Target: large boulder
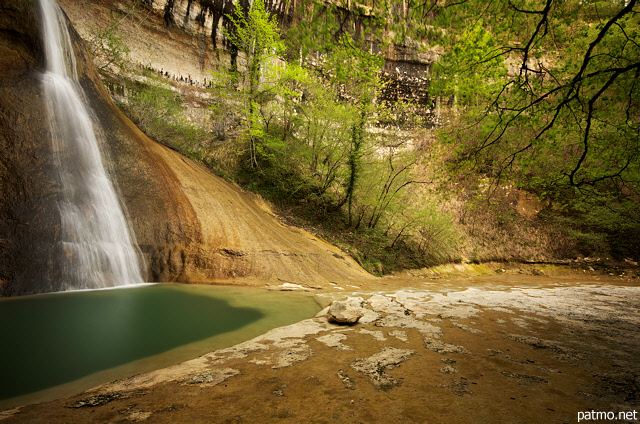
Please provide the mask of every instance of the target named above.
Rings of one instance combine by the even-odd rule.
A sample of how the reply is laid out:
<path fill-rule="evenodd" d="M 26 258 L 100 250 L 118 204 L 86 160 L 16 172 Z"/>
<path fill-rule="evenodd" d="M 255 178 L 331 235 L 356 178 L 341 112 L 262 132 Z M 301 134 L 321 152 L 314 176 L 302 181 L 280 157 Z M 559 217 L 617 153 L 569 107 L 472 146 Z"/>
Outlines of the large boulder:
<path fill-rule="evenodd" d="M 358 322 L 358 320 L 364 316 L 366 310 L 362 306 L 362 298 L 349 298 L 344 301 L 335 301 L 331 304 L 327 313 L 327 317 L 328 321 L 340 324 L 354 324 Z"/>

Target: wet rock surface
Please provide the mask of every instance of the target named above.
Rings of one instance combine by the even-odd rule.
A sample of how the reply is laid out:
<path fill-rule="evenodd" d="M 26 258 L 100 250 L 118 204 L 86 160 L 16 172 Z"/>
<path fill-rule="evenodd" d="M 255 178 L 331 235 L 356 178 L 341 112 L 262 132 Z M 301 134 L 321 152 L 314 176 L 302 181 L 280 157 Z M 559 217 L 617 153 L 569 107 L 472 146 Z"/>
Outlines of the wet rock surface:
<path fill-rule="evenodd" d="M 387 391 L 402 384 L 403 382 L 387 375 L 386 371 L 390 370 L 407 360 L 417 352 L 415 350 L 405 349 L 399 349 L 391 347 L 385 347 L 383 350 L 367 358 L 358 359 L 350 364 L 353 369 L 366 375 L 370 378 L 372 384 L 378 388 Z"/>
<path fill-rule="evenodd" d="M 210 173 L 202 166 L 149 139 L 114 105 L 101 80 L 78 33 L 70 26 L 80 83 L 101 135 L 99 142 L 104 166 L 108 169 L 124 205 L 146 268 L 146 281 L 211 283 L 229 281 L 235 284 L 250 285 L 272 283 L 288 289 L 326 287 L 331 281 L 342 282 L 372 278 L 356 262 L 336 248 L 306 232 L 281 224 L 264 201 Z M 60 198 L 60 187 L 40 81 L 43 68 L 39 27 L 39 10 L 32 1 L 4 0 L 0 10 L 0 119 L 0 216 L 0 295 L 16 295 L 55 291 L 61 266 L 51 266 L 66 261 L 66 252 L 52 247 L 60 243 L 60 219 L 57 205 Z M 85 15 L 85 5 L 75 2 Z"/>
<path fill-rule="evenodd" d="M 4 412 L 6 422 L 101 422 L 122 419 L 152 422 L 410 422 L 575 422 L 579 410 L 628 411 L 640 409 L 638 382 L 640 378 L 640 315 L 640 287 L 606 284 L 596 281 L 557 283 L 547 287 L 492 287 L 490 283 L 458 291 L 438 292 L 402 287 L 376 293 L 357 292 L 363 308 L 379 316 L 375 321 L 347 327 L 329 322 L 324 315 L 271 331 L 253 340 L 165 369 L 120 380 L 70 398 Z M 322 297 L 345 300 L 344 293 L 327 293 Z M 512 320 L 515 316 L 529 324 L 523 327 Z"/>

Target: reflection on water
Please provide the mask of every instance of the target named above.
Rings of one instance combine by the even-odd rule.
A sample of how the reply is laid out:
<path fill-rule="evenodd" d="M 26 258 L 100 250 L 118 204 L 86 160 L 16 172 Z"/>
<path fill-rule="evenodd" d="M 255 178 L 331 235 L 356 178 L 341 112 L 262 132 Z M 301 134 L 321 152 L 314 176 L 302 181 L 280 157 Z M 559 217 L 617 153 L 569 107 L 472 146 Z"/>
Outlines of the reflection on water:
<path fill-rule="evenodd" d="M 290 295 L 238 288 L 166 285 L 156 285 L 126 289 L 42 295 L 0 300 L 0 336 L 4 347 L 0 351 L 0 363 L 3 369 L 0 385 L 0 399 L 12 398 L 85 377 L 85 389 L 99 383 L 183 361 L 213 350 L 232 345 L 256 336 L 272 328 L 292 323 L 311 316 L 319 309 L 311 297 Z M 63 390 L 51 393 L 48 397 L 62 396 Z M 96 373 L 101 374 L 103 379 L 86 378 Z M 116 372 L 104 372 L 116 368 Z M 73 390 L 81 390 L 75 385 Z"/>

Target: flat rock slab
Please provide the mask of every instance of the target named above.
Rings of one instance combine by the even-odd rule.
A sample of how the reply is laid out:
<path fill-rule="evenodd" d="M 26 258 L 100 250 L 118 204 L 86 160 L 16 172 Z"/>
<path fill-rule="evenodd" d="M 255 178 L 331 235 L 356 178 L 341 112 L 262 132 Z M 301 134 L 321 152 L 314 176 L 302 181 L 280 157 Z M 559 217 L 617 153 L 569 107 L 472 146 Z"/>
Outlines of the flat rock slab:
<path fill-rule="evenodd" d="M 347 326 L 330 323 L 325 315 L 273 330 L 247 342 L 168 368 L 124 379 L 66 399 L 26 406 L 1 413 L 2 424 L 32 422 L 62 423 L 71 422 L 111 422 L 122 420 L 165 423 L 180 422 L 200 423 L 221 422 L 404 422 L 408 423 L 439 422 L 455 423 L 480 422 L 575 422 L 580 410 L 627 411 L 638 410 L 637 383 L 640 379 L 640 288 L 586 283 L 563 287 L 466 290 L 444 294 L 425 291 L 384 295 L 361 293 L 346 301 L 376 315 L 375 321 Z M 529 323 L 525 328 L 510 319 L 514 316 Z"/>
<path fill-rule="evenodd" d="M 370 378 L 371 383 L 379 389 L 387 391 L 402 384 L 402 381 L 388 375 L 387 371 L 392 369 L 416 354 L 416 350 L 406 349 L 399 349 L 391 347 L 385 347 L 382 351 L 367 358 L 358 359 L 350 364 L 353 369 L 366 375 Z"/>

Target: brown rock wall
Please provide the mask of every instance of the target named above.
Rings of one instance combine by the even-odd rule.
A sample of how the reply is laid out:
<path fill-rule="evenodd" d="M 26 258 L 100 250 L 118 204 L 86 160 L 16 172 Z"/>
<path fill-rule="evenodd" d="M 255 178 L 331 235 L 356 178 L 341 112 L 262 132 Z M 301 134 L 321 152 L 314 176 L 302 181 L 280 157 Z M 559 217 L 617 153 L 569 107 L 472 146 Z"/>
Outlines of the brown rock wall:
<path fill-rule="evenodd" d="M 231 23 L 224 17 L 234 12 L 234 2 L 230 0 L 147 0 L 143 18 L 134 26 L 127 18 L 121 22 L 120 27 L 135 62 L 168 73 L 172 76 L 201 83 L 209 76 L 207 72 L 220 63 L 229 64 L 230 56 L 223 34 L 223 29 L 231 30 Z M 433 51 L 423 52 L 421 43 L 410 40 L 405 44 L 390 44 L 382 53 L 386 59 L 384 70 L 386 76 L 393 81 L 400 94 L 388 93 L 389 98 L 411 99 L 425 104 L 428 100 L 426 89 L 430 66 L 439 54 Z M 90 27 L 103 27 L 109 24 L 110 13 L 115 10 L 126 13 L 125 3 L 109 0 L 92 0 L 80 3 L 75 0 L 59 0 L 60 5 L 65 9 L 83 37 L 90 38 Z M 275 11 L 282 26 L 289 26 L 299 18 L 301 1 L 265 0 L 268 10 Z M 365 25 L 366 16 L 350 18 L 349 2 L 338 8 L 349 23 L 344 25 L 348 30 L 359 33 Z M 240 0 L 243 7 L 247 6 L 248 0 Z M 375 47 L 377 42 L 372 40 Z"/>
<path fill-rule="evenodd" d="M 242 277 L 260 281 L 294 281 L 311 285 L 371 277 L 350 258 L 344 257 L 339 250 L 302 231 L 282 225 L 250 196 L 177 153 L 150 140 L 123 115 L 112 102 L 85 50 L 78 34 L 72 31 L 80 79 L 90 106 L 103 133 L 103 160 L 115 179 L 148 269 L 147 281 L 210 282 Z M 9 295 L 55 290 L 57 275 L 55 244 L 59 233 L 59 221 L 56 201 L 59 188 L 52 156 L 40 77 L 42 65 L 37 20 L 37 8 L 20 0 L 6 0 L 4 8 L 12 14 L 10 19 L 0 19 L 0 51 L 7 53 L 0 65 L 9 72 L 0 73 L 0 187 L 2 195 L 0 203 L 0 278 L 4 294 Z"/>
<path fill-rule="evenodd" d="M 48 241 L 55 237 L 59 228 L 56 203 L 59 185 L 55 175 L 50 145 L 46 137 L 48 126 L 38 70 L 43 64 L 37 22 L 38 9 L 28 2 L 9 1 L 0 6 L 0 283 L 7 293 L 12 293 L 14 289 L 10 283 L 17 282 L 27 291 L 33 290 L 35 285 L 49 287 L 56 278 L 55 272 L 48 265 L 55 261 L 56 254 Z M 36 270 L 49 269 L 44 273 Z"/>

